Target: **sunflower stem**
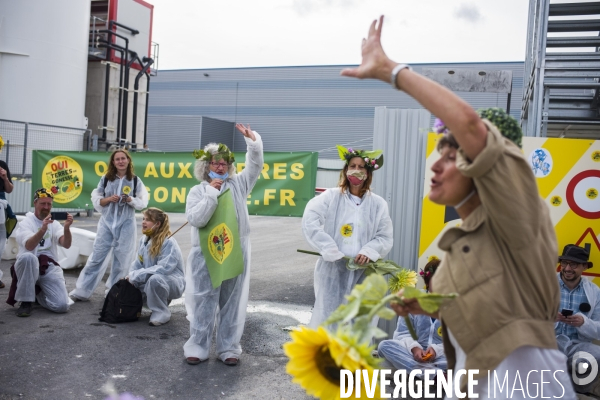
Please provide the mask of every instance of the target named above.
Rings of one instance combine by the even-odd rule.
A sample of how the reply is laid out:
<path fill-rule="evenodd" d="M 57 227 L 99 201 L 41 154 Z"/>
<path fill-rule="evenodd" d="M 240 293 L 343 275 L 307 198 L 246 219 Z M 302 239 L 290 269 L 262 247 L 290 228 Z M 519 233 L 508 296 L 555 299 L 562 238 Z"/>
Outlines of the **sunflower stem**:
<path fill-rule="evenodd" d="M 310 251 L 298 249 L 297 248 L 297 252 L 309 254 L 314 255 L 321 256 L 321 254 L 317 252 Z"/>
<path fill-rule="evenodd" d="M 405 305 L 404 304 L 403 300 L 395 294 L 390 294 L 385 297 L 376 305 L 372 308 L 368 315 L 368 319 L 371 320 L 381 308 L 391 301 L 395 301 L 401 305 Z M 405 322 L 413 340 L 418 340 L 417 336 L 411 321 L 408 316 L 404 316 Z"/>

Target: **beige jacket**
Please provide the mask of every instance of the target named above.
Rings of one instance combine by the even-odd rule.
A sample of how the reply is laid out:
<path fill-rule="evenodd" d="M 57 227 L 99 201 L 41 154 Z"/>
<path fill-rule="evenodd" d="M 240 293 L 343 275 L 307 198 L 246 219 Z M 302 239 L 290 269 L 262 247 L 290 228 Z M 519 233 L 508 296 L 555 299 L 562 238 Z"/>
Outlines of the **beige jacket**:
<path fill-rule="evenodd" d="M 461 150 L 457 156 L 457 167 L 465 175 L 474 180 L 482 204 L 464 220 L 462 226 L 449 229 L 441 238 L 438 246 L 447 253 L 433 278 L 433 288 L 440 293 L 458 293 L 459 297 L 443 306 L 439 313 L 444 326 L 444 342 L 449 368 L 453 368 L 456 361 L 454 349 L 450 343 L 446 329 L 450 330 L 466 354 L 466 369 L 479 369 L 480 376 L 487 376 L 487 371 L 495 369 L 501 361 L 517 348 L 528 345 L 542 348 L 555 349 L 554 321 L 558 310 L 560 295 L 556 277 L 557 241 L 547 206 L 539 196 L 536 181 L 529 164 L 518 147 L 502 136 L 494 125 L 485 119 L 488 130 L 486 147 L 472 163 Z"/>

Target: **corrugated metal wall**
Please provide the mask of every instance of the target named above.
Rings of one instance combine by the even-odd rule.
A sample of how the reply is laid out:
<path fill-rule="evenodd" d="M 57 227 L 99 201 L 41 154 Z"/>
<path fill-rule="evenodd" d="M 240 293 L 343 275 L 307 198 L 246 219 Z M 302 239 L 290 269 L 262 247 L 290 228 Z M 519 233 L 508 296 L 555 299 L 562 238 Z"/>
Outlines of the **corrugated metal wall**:
<path fill-rule="evenodd" d="M 171 126 L 153 127 L 158 116 L 174 118 L 172 126 L 180 126 L 175 120 L 183 117 L 202 116 L 233 122 L 248 123 L 261 134 L 267 151 L 320 151 L 320 158 L 337 159 L 336 143 L 347 146 L 366 147 L 372 145 L 375 107 L 385 106 L 392 108 L 417 109 L 421 106 L 406 94 L 392 90 L 389 85 L 373 80 L 359 80 L 341 77 L 338 72 L 345 66 L 311 66 L 307 67 L 277 67 L 162 71 L 151 81 L 148 126 L 148 140 L 151 150 L 173 150 L 175 143 L 181 143 L 180 151 L 190 149 L 190 144 L 173 137 L 166 149 L 164 133 L 172 134 L 178 131 Z M 422 68 L 473 68 L 489 70 L 513 70 L 513 91 L 511 99 L 511 114 L 519 118 L 522 96 L 524 62 L 505 62 L 501 63 L 470 63 L 418 64 L 412 65 L 417 72 Z M 505 108 L 506 104 L 506 94 L 458 93 L 475 108 L 496 106 Z M 235 149 L 245 149 L 242 135 L 235 134 Z M 157 135 L 163 138 L 159 143 L 153 139 Z"/>
<path fill-rule="evenodd" d="M 384 149 L 384 165 L 381 170 L 375 172 L 372 186 L 374 193 L 380 195 L 387 201 L 394 228 L 394 246 L 386 258 L 390 259 L 408 269 L 417 270 L 421 209 L 424 179 L 426 140 L 430 124 L 431 114 L 426 110 L 389 109 L 385 107 L 377 107 L 375 111 L 373 149 Z M 391 337 L 396 327 L 396 319 L 388 321 L 384 320 L 379 320 L 379 327 L 387 332 Z"/>
<path fill-rule="evenodd" d="M 200 146 L 203 148 L 209 143 L 213 142 L 218 143 L 222 143 L 228 146 L 231 150 L 235 151 L 234 144 L 234 123 L 207 117 L 202 118 Z M 241 152 L 247 150 L 244 142 L 242 147 L 240 147 Z"/>
<path fill-rule="evenodd" d="M 190 149 L 196 149 L 200 147 L 200 136 L 202 120 L 202 116 L 196 115 L 155 115 L 149 114 L 147 124 L 147 137 L 146 141 L 151 151 L 186 151 Z"/>

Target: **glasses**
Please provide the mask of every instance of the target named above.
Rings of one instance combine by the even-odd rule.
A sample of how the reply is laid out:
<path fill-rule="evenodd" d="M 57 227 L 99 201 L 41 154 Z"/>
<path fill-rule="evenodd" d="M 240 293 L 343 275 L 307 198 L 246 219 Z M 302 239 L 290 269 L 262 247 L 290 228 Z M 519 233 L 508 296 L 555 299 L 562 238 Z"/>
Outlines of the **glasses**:
<path fill-rule="evenodd" d="M 568 266 L 572 269 L 576 269 L 581 265 L 583 264 L 572 261 L 568 261 L 562 260 L 564 261 L 560 261 L 560 263 L 561 267 L 565 268 Z"/>
<path fill-rule="evenodd" d="M 229 164 L 225 163 L 211 162 L 210 161 L 210 165 L 216 168 L 220 168 L 218 167 L 224 168 L 228 167 Z"/>

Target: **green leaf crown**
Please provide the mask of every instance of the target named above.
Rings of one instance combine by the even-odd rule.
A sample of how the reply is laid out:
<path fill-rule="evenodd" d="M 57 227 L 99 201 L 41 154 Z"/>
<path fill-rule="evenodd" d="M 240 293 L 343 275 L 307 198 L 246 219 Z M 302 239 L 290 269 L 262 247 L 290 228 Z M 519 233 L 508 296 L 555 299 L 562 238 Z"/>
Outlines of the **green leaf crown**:
<path fill-rule="evenodd" d="M 208 151 L 201 149 L 197 150 L 193 150 L 193 156 L 197 159 L 208 162 L 212 161 L 213 157 L 217 161 L 222 159 L 230 164 L 235 162 L 234 154 L 229 149 L 225 144 L 219 143 L 218 145 L 217 154 L 212 154 Z"/>

